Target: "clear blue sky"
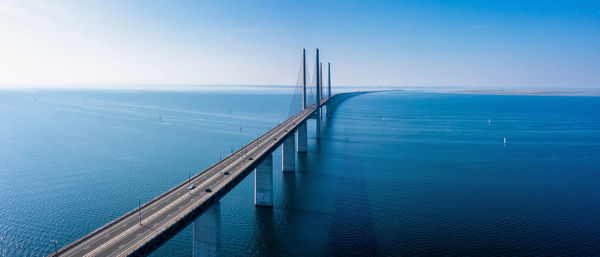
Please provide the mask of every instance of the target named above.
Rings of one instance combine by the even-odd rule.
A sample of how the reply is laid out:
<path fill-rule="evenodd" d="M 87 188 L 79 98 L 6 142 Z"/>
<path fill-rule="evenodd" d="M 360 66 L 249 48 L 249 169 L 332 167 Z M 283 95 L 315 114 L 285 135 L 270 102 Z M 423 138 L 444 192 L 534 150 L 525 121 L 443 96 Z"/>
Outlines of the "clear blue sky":
<path fill-rule="evenodd" d="M 267 85 L 295 84 L 302 48 L 306 48 L 312 65 L 315 47 L 319 47 L 324 61 L 332 61 L 333 84 L 345 85 L 438 86 L 548 88 L 600 88 L 600 1 L 303 1 L 7 1 L 0 2 L 0 85 L 30 85 L 100 83 L 256 84 Z"/>

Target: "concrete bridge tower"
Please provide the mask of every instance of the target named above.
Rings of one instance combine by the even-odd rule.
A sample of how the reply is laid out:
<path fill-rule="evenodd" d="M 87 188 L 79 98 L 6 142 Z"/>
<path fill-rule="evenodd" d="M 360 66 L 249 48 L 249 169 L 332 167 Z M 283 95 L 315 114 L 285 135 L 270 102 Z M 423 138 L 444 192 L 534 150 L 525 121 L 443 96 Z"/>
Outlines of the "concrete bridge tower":
<path fill-rule="evenodd" d="M 316 139 L 320 141 L 321 135 L 321 109 L 320 105 L 321 99 L 321 77 L 319 55 L 319 50 L 317 47 L 316 52 L 316 104 Z"/>
<path fill-rule="evenodd" d="M 307 124 L 308 123 L 304 122 L 298 127 L 297 134 L 297 152 L 302 153 L 308 152 L 307 151 Z M 302 110 L 306 109 L 307 100 L 306 95 L 306 60 L 305 49 L 303 49 L 302 67 L 303 75 L 303 79 Z"/>
<path fill-rule="evenodd" d="M 319 85 L 320 99 L 323 99 L 323 69 L 322 62 L 320 62 L 319 65 L 320 81 Z M 319 116 L 322 117 L 323 115 L 323 110 L 319 105 Z M 319 102 L 320 104 L 320 101 Z"/>
<path fill-rule="evenodd" d="M 331 97 L 331 77 L 330 68 L 330 64 L 328 61 L 328 97 Z M 328 109 L 328 113 L 329 115 L 329 111 Z"/>

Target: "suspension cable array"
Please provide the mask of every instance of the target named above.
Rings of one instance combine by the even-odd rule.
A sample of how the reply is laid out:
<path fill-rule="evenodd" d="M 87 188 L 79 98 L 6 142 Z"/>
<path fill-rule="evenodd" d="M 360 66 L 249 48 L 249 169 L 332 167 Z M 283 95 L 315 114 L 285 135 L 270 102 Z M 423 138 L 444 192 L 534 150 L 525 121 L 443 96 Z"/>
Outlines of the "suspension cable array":
<path fill-rule="evenodd" d="M 300 66 L 289 109 L 288 114 L 288 118 L 296 114 L 305 108 L 316 103 L 316 88 L 317 82 L 320 86 L 320 97 L 323 98 L 325 94 L 327 97 L 331 97 L 331 92 L 330 63 L 327 63 L 327 76 L 328 81 L 327 89 L 323 84 L 324 79 L 322 63 L 315 63 L 312 73 L 309 73 L 307 66 L 305 50 L 303 48 L 303 55 L 300 62 Z M 323 89 L 326 89 L 327 93 L 323 94 Z M 305 93 L 305 97 L 303 99 L 303 93 Z M 303 105 L 303 101 L 305 101 L 305 105 Z M 318 48 L 317 50 L 317 57 L 318 55 Z"/>

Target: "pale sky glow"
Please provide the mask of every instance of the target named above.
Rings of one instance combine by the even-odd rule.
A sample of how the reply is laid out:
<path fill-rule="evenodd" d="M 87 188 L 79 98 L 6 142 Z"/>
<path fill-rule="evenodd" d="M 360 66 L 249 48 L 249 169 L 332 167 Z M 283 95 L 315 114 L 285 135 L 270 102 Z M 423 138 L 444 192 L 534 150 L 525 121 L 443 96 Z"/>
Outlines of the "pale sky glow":
<path fill-rule="evenodd" d="M 309 63 L 313 66 L 314 48 L 320 47 L 324 61 L 332 61 L 333 84 L 355 86 L 456 86 L 478 88 L 516 87 L 527 88 L 600 88 L 600 1 L 361 1 L 313 1 L 305 2 L 269 1 L 25 1 L 2 0 L 0 4 L 0 87 L 15 87 L 63 85 L 75 87 L 84 84 L 234 84 L 289 85 L 296 82 L 302 48 L 307 48 Z"/>

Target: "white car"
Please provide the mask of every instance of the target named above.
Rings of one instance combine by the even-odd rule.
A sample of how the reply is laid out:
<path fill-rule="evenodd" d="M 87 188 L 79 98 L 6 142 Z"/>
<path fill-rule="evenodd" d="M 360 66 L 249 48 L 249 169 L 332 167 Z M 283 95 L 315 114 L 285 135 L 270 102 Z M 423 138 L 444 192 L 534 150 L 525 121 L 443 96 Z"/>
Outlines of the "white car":
<path fill-rule="evenodd" d="M 192 183 L 189 187 L 189 190 L 195 189 L 197 187 L 193 184 Z"/>

